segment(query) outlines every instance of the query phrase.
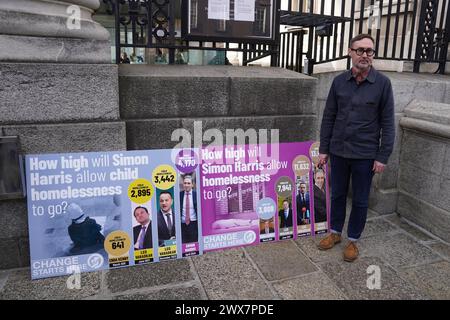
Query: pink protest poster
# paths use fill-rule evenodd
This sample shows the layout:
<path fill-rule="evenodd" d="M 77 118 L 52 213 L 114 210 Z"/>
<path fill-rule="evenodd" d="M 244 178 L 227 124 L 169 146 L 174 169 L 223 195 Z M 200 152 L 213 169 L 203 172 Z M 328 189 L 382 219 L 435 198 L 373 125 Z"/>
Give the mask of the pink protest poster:
<path fill-rule="evenodd" d="M 242 246 L 253 245 L 266 242 L 297 238 L 298 234 L 310 236 L 314 220 L 313 213 L 313 187 L 312 162 L 310 156 L 310 150 L 312 142 L 293 143 L 231 146 L 216 146 L 203 148 L 200 152 L 200 199 L 202 206 L 202 225 L 203 245 L 204 251 L 209 251 Z M 299 201 L 309 199 L 306 205 Z"/>

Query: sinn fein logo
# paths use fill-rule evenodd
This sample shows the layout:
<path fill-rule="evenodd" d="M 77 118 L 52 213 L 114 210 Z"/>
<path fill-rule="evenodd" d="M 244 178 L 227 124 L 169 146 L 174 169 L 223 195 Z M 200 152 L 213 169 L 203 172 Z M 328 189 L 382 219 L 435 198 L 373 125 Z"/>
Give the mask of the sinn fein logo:
<path fill-rule="evenodd" d="M 243 239 L 244 237 L 244 242 L 248 244 L 252 243 L 256 240 L 256 236 L 255 232 L 251 231 L 247 231 L 247 233 L 246 231 L 244 235 Z"/>
<path fill-rule="evenodd" d="M 99 268 L 103 265 L 104 261 L 104 259 L 102 255 L 95 253 L 97 254 L 94 254 L 90 255 L 87 261 L 88 266 L 94 269 L 98 269 Z"/>

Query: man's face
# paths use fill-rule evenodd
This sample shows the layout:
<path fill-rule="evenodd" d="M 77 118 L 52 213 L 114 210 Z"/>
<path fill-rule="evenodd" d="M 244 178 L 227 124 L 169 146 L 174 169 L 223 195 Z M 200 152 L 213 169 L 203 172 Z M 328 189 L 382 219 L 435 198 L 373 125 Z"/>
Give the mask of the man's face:
<path fill-rule="evenodd" d="M 316 175 L 315 179 L 315 183 L 318 187 L 322 188 L 324 183 L 324 174 L 322 172 L 318 172 Z"/>
<path fill-rule="evenodd" d="M 171 209 L 172 203 L 172 197 L 168 194 L 165 193 L 160 195 L 160 200 L 159 200 L 162 211 L 167 212 Z"/>
<path fill-rule="evenodd" d="M 289 203 L 286 201 L 283 202 L 283 207 L 285 210 L 289 208 Z"/>
<path fill-rule="evenodd" d="M 191 191 L 193 187 L 192 180 L 190 179 L 185 179 L 183 182 L 184 189 L 186 192 L 190 192 Z"/>
<path fill-rule="evenodd" d="M 305 194 L 306 192 L 306 185 L 305 184 L 301 184 L 300 186 L 300 190 L 301 194 Z"/>
<path fill-rule="evenodd" d="M 366 70 L 372 65 L 374 56 L 370 57 L 368 57 L 366 52 L 363 53 L 362 56 L 358 56 L 356 52 L 357 51 L 351 50 L 349 48 L 348 53 L 352 60 L 352 65 L 356 68 L 362 70 Z M 356 49 L 360 48 L 367 49 L 369 48 L 374 49 L 374 45 L 372 41 L 368 38 L 364 38 L 364 39 L 354 42 L 351 48 Z"/>
<path fill-rule="evenodd" d="M 148 223 L 149 221 L 149 213 L 147 213 L 143 208 L 140 208 L 136 209 L 134 214 L 137 221 L 139 223 L 142 225 L 144 225 Z"/>

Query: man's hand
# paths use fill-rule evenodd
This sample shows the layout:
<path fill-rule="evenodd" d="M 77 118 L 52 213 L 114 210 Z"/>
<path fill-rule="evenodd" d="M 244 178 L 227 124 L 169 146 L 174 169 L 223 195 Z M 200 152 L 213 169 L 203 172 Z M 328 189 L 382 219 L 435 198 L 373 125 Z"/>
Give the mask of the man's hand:
<path fill-rule="evenodd" d="M 324 164 L 325 166 L 328 161 L 328 156 L 329 158 L 328 154 L 319 154 L 319 167 L 323 166 Z"/>
<path fill-rule="evenodd" d="M 374 171 L 374 173 L 382 173 L 384 170 L 386 165 L 382 163 L 375 160 L 374 163 L 372 171 Z"/>

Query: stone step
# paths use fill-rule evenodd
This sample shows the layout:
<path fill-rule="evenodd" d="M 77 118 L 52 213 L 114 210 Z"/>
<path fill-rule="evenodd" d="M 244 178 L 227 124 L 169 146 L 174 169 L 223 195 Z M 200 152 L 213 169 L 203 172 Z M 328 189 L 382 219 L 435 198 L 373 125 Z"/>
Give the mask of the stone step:
<path fill-rule="evenodd" d="M 118 89 L 118 69 L 116 65 L 86 64 L 14 63 L 0 63 L 0 110 L 0 124 L 49 123 L 104 121 L 112 121 L 119 120 Z"/>
<path fill-rule="evenodd" d="M 216 66 L 120 65 L 119 70 L 120 102 L 121 117 L 126 120 L 133 119 L 172 118 L 215 116 L 245 116 L 317 114 L 315 103 L 317 79 L 288 70 L 275 68 Z"/>

